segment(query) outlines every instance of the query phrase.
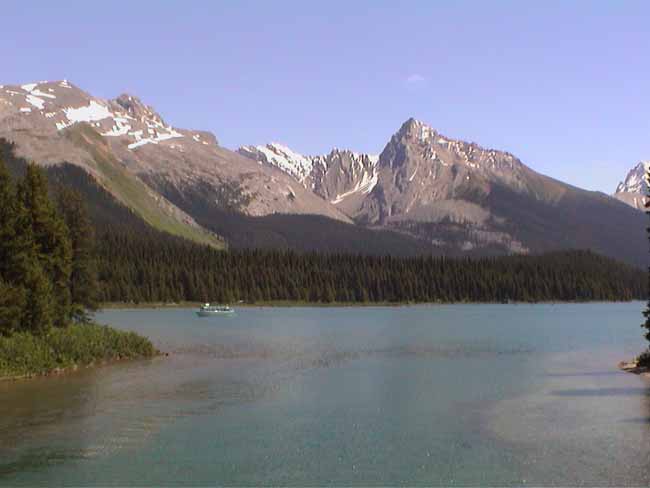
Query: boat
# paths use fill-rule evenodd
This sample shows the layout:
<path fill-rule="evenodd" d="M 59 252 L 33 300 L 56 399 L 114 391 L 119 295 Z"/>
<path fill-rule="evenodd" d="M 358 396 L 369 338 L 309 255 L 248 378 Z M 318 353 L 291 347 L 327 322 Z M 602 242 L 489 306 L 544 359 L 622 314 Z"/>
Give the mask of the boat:
<path fill-rule="evenodd" d="M 217 316 L 222 315 L 229 315 L 234 313 L 234 309 L 227 305 L 211 305 L 210 303 L 206 303 L 200 307 L 196 314 L 201 317 Z"/>

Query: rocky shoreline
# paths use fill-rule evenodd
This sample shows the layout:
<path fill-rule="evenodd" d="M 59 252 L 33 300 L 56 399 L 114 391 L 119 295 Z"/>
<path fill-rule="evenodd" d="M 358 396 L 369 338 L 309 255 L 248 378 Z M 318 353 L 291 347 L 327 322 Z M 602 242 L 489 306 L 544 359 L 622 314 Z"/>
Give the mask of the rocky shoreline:
<path fill-rule="evenodd" d="M 650 378 L 650 367 L 644 366 L 639 366 L 637 360 L 631 361 L 621 361 L 618 365 L 619 369 L 623 371 L 639 375 L 646 378 Z"/>

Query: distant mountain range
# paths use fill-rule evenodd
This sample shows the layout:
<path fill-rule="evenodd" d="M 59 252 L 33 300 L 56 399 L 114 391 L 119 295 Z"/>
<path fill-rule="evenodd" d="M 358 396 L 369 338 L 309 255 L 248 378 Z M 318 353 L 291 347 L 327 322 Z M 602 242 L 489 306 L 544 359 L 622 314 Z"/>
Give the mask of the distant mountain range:
<path fill-rule="evenodd" d="M 153 227 L 214 246 L 273 247 L 318 251 L 408 255 L 429 253 L 452 255 L 530 253 L 581 247 L 637 264 L 646 263 L 645 216 L 639 211 L 644 182 L 642 164 L 618 187 L 614 198 L 601 193 L 582 190 L 535 172 L 511 154 L 447 137 L 420 121 L 410 119 L 401 126 L 378 155 L 362 154 L 350 150 L 334 149 L 327 155 L 305 156 L 277 143 L 229 150 L 220 146 L 216 138 L 207 132 L 177 128 L 167 123 L 155 110 L 129 94 L 109 101 L 94 97 L 66 81 L 0 86 L 0 136 L 15 143 L 17 154 L 47 167 L 67 162 L 83 169 L 117 200 Z"/>

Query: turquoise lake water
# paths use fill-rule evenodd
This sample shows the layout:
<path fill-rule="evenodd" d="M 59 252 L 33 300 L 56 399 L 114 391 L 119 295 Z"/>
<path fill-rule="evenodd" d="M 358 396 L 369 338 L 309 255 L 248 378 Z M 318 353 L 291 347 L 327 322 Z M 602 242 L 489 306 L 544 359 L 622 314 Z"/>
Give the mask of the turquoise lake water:
<path fill-rule="evenodd" d="M 98 314 L 98 321 L 149 335 L 170 357 L 87 370 L 59 377 L 0 384 L 0 485 L 298 485 L 648 485 L 650 481 L 650 383 L 636 376 L 618 372 L 616 362 L 633 357 L 643 348 L 641 302 L 604 304 L 478 305 L 336 308 L 245 308 L 232 317 L 197 318 L 191 310 L 113 310 Z"/>

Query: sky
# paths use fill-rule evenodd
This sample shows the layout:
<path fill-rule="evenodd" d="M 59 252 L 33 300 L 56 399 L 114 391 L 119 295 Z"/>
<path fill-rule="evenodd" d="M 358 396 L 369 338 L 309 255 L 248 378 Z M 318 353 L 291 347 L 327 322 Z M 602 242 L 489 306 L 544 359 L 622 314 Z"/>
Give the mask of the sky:
<path fill-rule="evenodd" d="M 610 193 L 636 162 L 650 159 L 650 3 L 646 1 L 508 1 L 504 0 L 346 1 L 190 1 L 140 0 L 101 2 L 67 0 L 63 1 L 4 2 L 0 34 L 1 84 L 67 79 L 93 95 L 109 99 L 127 91 L 153 106 L 172 126 L 213 131 L 221 145 L 233 149 L 241 145 L 280 142 L 303 154 L 322 154 L 334 147 L 378 154 L 404 121 L 413 116 L 448 136 L 511 152 L 535 170 L 580 187 Z"/>

